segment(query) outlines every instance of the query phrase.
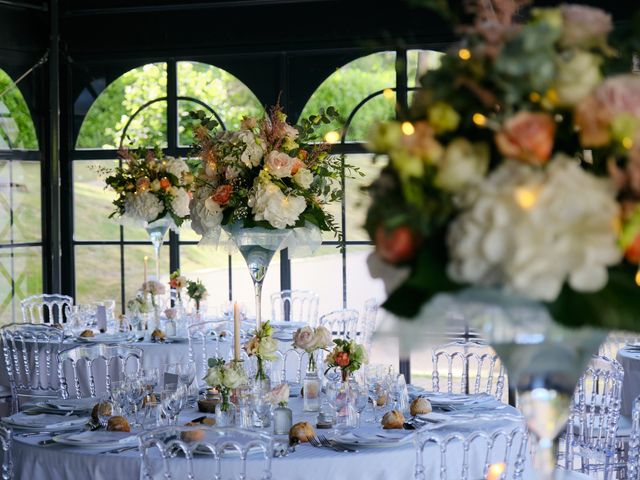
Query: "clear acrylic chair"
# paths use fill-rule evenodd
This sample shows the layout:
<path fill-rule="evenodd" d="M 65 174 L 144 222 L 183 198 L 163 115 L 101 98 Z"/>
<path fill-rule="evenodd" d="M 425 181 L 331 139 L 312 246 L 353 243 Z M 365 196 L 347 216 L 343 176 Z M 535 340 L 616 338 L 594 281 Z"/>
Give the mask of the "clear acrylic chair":
<path fill-rule="evenodd" d="M 487 393 L 502 401 L 506 378 L 505 369 L 495 352 L 486 343 L 471 341 L 456 341 L 434 347 L 432 351 L 432 362 L 433 368 L 432 381 L 433 391 L 438 392 L 474 394 Z M 441 377 L 445 376 L 445 371 L 439 370 L 442 363 L 446 363 L 446 391 L 441 384 Z"/>
<path fill-rule="evenodd" d="M 616 466 L 616 457 L 617 451 L 616 434 L 620 413 L 622 385 L 624 374 L 623 368 L 616 360 L 600 356 L 594 356 L 586 371 L 580 379 L 576 388 L 564 439 L 565 452 L 564 465 L 567 470 L 575 470 L 590 475 L 601 473 L 605 480 L 611 479 Z"/>
<path fill-rule="evenodd" d="M 59 397 L 60 393 L 57 379 L 56 356 L 64 338 L 63 331 L 59 328 L 47 325 L 37 324 L 13 323 L 0 328 L 0 337 L 2 341 L 3 350 L 12 397 L 12 409 L 14 413 L 18 411 L 22 400 L 41 398 L 42 399 Z"/>
<path fill-rule="evenodd" d="M 58 374 L 61 391 L 63 398 L 77 398 L 96 397 L 106 392 L 110 391 L 112 382 L 122 380 L 128 376 L 135 376 L 142 367 L 142 357 L 143 353 L 141 349 L 132 347 L 102 344 L 96 344 L 85 346 L 77 346 L 62 351 L 57 355 L 58 367 Z"/>
<path fill-rule="evenodd" d="M 502 470 L 502 476 L 490 477 L 505 480 L 518 480 L 522 478 L 526 459 L 528 452 L 527 448 L 528 436 L 524 425 L 509 429 L 492 431 L 477 431 L 466 434 L 461 433 L 439 434 L 434 430 L 427 430 L 417 435 L 415 443 L 416 447 L 416 453 L 415 480 L 464 480 L 488 478 L 489 471 L 498 468 Z M 425 464 L 424 460 L 425 455 L 429 460 Z"/>
<path fill-rule="evenodd" d="M 300 322 L 315 326 L 318 319 L 318 313 L 319 297 L 315 292 L 307 290 L 282 290 L 271 295 L 271 320 L 275 322 L 287 321 Z"/>
<path fill-rule="evenodd" d="M 296 392 L 295 388 L 299 391 L 302 386 L 302 381 L 307 371 L 309 362 L 309 353 L 303 350 L 292 348 L 285 351 L 276 351 L 277 359 L 272 362 L 271 366 L 272 376 L 276 377 L 281 383 L 289 383 L 292 392 Z M 319 372 L 323 372 L 322 359 L 322 355 L 320 350 L 316 350 L 314 353 L 317 367 Z"/>
<path fill-rule="evenodd" d="M 271 480 L 271 459 L 273 455 L 273 440 L 268 434 L 233 428 L 185 427 L 162 427 L 139 435 L 139 442 L 142 459 L 142 478 L 146 480 L 164 480 L 189 478 L 189 480 L 208 479 L 224 480 L 241 479 Z M 189 442 L 191 436 L 201 436 L 204 431 L 204 438 Z"/>
<path fill-rule="evenodd" d="M 3 457 L 2 461 L 1 480 L 9 480 L 13 478 L 12 449 L 12 430 L 4 426 L 0 425 L 0 444 L 2 448 Z"/>
<path fill-rule="evenodd" d="M 196 369 L 196 379 L 202 387 L 204 384 L 203 379 L 207 371 L 209 358 L 222 358 L 226 360 L 232 359 L 233 355 L 234 335 L 233 331 L 226 329 L 220 329 L 221 321 L 205 321 L 188 326 L 189 350 L 189 361 L 194 362 Z M 244 362 L 248 370 L 251 371 L 252 363 L 244 349 L 241 352 L 241 358 Z M 250 336 L 248 332 L 241 330 L 241 344 Z"/>
<path fill-rule="evenodd" d="M 352 309 L 341 309 L 322 315 L 319 320 L 319 325 L 327 328 L 332 335 L 333 339 L 351 339 L 355 340 L 359 337 L 362 338 L 364 333 L 363 330 L 359 330 L 359 311 Z"/>
<path fill-rule="evenodd" d="M 24 323 L 65 323 L 68 315 L 68 311 L 73 304 L 73 298 L 69 296 L 58 294 L 41 294 L 25 298 L 21 303 L 22 317 Z"/>
<path fill-rule="evenodd" d="M 377 321 L 379 309 L 380 308 L 379 303 L 376 299 L 369 299 L 365 302 L 364 311 L 361 319 L 363 335 L 363 339 L 362 343 L 364 344 L 367 351 L 370 351 L 373 335 L 377 327 Z"/>
<path fill-rule="evenodd" d="M 626 478 L 629 480 L 640 480 L 640 397 L 637 397 L 634 401 L 633 405 L 631 423 L 631 431 L 629 437 L 626 470 L 627 468 L 627 474 Z"/>
<path fill-rule="evenodd" d="M 626 345 L 640 343 L 640 336 L 631 332 L 617 331 L 613 331 L 608 336 L 599 349 L 599 355 L 611 358 L 616 358 L 617 352 Z"/>

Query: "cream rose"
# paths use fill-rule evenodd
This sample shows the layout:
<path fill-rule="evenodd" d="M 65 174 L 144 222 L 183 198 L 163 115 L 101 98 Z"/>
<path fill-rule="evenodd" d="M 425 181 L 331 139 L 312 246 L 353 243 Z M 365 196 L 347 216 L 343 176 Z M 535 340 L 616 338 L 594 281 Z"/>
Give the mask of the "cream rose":
<path fill-rule="evenodd" d="M 304 189 L 308 189 L 311 185 L 313 181 L 313 175 L 311 171 L 305 168 L 300 168 L 293 177 L 294 181 Z"/>
<path fill-rule="evenodd" d="M 559 105 L 564 106 L 574 106 L 589 94 L 602 80 L 602 76 L 600 71 L 601 57 L 595 55 L 585 51 L 574 51 L 568 54 L 569 58 L 560 62 L 558 66 L 558 74 L 555 85 Z"/>
<path fill-rule="evenodd" d="M 333 341 L 331 332 L 324 326 L 320 326 L 315 329 L 315 336 L 314 349 L 327 348 L 332 345 Z"/>
<path fill-rule="evenodd" d="M 291 195 L 285 196 L 277 185 L 267 180 L 261 175 L 254 184 L 254 188 L 248 199 L 248 205 L 252 210 L 255 220 L 266 220 L 275 228 L 283 229 L 289 226 L 293 226 L 298 220 L 301 214 L 306 208 L 306 202 L 304 198 Z"/>
<path fill-rule="evenodd" d="M 276 177 L 281 178 L 290 177 L 295 160 L 285 153 L 279 152 L 274 150 L 269 153 L 266 158 L 265 164 L 268 168 L 269 172 Z"/>
<path fill-rule="evenodd" d="M 247 379 L 245 373 L 234 365 L 230 363 L 224 365 L 223 370 L 223 378 L 224 386 L 230 389 L 238 388 L 242 386 L 246 383 Z"/>
<path fill-rule="evenodd" d="M 437 186 L 445 190 L 454 191 L 464 188 L 470 184 L 481 181 L 488 169 L 489 165 L 489 150 L 486 144 L 473 144 L 462 138 L 456 138 L 448 145 L 442 158 L 438 165 L 438 173 L 435 180 Z"/>
<path fill-rule="evenodd" d="M 274 360 L 277 358 L 275 354 L 278 348 L 277 341 L 271 337 L 264 337 L 259 341 L 258 350 L 258 355 L 262 358 L 266 360 Z"/>
<path fill-rule="evenodd" d="M 293 340 L 293 345 L 297 348 L 299 348 L 308 352 L 312 351 L 316 348 L 315 345 L 316 341 L 314 329 L 310 326 L 306 326 L 299 329 L 294 333 Z"/>
<path fill-rule="evenodd" d="M 174 175 L 179 179 L 182 177 L 183 173 L 189 172 L 189 168 L 186 163 L 182 159 L 178 159 L 171 157 L 166 157 L 166 171 Z"/>
<path fill-rule="evenodd" d="M 221 386 L 223 380 L 222 373 L 219 367 L 213 367 L 208 369 L 206 374 L 204 378 L 205 382 L 210 386 L 215 387 Z"/>

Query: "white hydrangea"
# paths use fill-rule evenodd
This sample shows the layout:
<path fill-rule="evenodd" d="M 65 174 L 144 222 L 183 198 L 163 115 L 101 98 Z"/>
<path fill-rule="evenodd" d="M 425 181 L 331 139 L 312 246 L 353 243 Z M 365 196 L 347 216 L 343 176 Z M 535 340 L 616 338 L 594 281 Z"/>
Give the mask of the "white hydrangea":
<path fill-rule="evenodd" d="M 251 131 L 245 130 L 238 133 L 238 139 L 243 142 L 246 146 L 241 156 L 240 160 L 249 168 L 259 166 L 264 154 L 264 148 L 258 143 L 254 134 Z"/>
<path fill-rule="evenodd" d="M 212 230 L 220 226 L 223 216 L 222 211 L 222 207 L 210 198 L 213 192 L 211 188 L 207 186 L 203 186 L 195 190 L 190 203 L 191 228 L 198 234 L 203 236 Z"/>
<path fill-rule="evenodd" d="M 283 229 L 296 223 L 300 215 L 306 208 L 306 203 L 305 198 L 291 195 L 285 196 L 278 186 L 271 182 L 259 177 L 254 184 L 254 188 L 248 200 L 248 204 L 252 209 L 255 220 L 267 220 L 274 228 Z"/>
<path fill-rule="evenodd" d="M 182 188 L 177 188 L 173 198 L 171 202 L 171 207 L 176 215 L 180 217 L 186 217 L 190 213 L 189 205 L 190 199 L 188 194 L 186 190 Z"/>
<path fill-rule="evenodd" d="M 166 162 L 167 160 L 166 171 L 172 174 L 179 179 L 181 178 L 182 174 L 189 171 L 189 168 L 185 161 L 181 159 L 177 159 L 172 157 L 167 157 Z"/>
<path fill-rule="evenodd" d="M 135 220 L 140 220 L 148 222 L 156 219 L 164 209 L 164 205 L 158 197 L 151 192 L 146 191 L 142 193 L 132 194 L 127 195 L 125 202 L 125 215 Z"/>
<path fill-rule="evenodd" d="M 552 301 L 557 298 L 565 281 L 577 292 L 595 292 L 604 287 L 608 280 L 607 267 L 620 262 L 621 253 L 617 245 L 615 223 L 620 211 L 609 183 L 586 172 L 571 158 L 558 154 L 544 170 L 513 161 L 506 161 L 462 200 L 467 209 L 451 224 L 447 238 L 451 259 L 448 269 L 450 277 L 459 282 L 486 285 L 501 285 L 537 300 Z"/>

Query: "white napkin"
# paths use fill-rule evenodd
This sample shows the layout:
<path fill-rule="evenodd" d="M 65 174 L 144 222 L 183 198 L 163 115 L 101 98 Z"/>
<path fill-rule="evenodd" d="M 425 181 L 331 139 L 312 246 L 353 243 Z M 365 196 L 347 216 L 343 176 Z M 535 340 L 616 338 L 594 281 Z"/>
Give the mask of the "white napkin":
<path fill-rule="evenodd" d="M 45 428 L 59 428 L 81 424 L 86 422 L 90 419 L 76 416 L 69 416 L 61 417 L 60 415 L 50 414 L 46 414 L 28 415 L 22 412 L 20 412 L 4 419 L 6 423 L 12 424 L 18 426 Z"/>
<path fill-rule="evenodd" d="M 64 438 L 69 441 L 81 443 L 131 443 L 136 440 L 136 436 L 126 432 L 118 432 L 95 430 L 97 431 L 86 431 L 69 435 Z"/>
<path fill-rule="evenodd" d="M 88 398 L 70 399 L 53 399 L 47 400 L 46 405 L 62 410 L 87 410 L 92 409 L 97 402 L 97 398 L 86 397 Z"/>
<path fill-rule="evenodd" d="M 362 427 L 343 434 L 336 437 L 335 440 L 339 442 L 360 443 L 382 443 L 395 442 L 400 443 L 412 438 L 416 431 L 406 430 L 385 430 L 381 428 L 371 426 L 373 427 Z"/>

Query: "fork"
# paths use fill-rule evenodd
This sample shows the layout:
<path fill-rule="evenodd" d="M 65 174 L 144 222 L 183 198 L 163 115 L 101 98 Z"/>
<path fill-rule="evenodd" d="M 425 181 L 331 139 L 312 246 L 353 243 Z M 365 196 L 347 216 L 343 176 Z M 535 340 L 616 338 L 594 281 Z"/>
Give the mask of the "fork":
<path fill-rule="evenodd" d="M 331 448 L 336 451 L 341 452 L 355 452 L 358 451 L 353 449 L 339 445 L 338 445 L 334 442 L 330 440 L 326 437 L 324 435 L 320 435 L 318 438 L 320 444 L 326 447 Z"/>

